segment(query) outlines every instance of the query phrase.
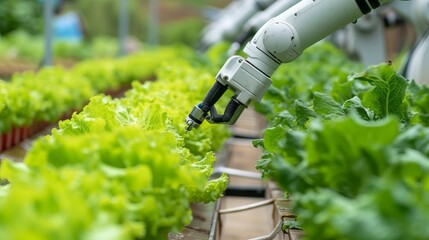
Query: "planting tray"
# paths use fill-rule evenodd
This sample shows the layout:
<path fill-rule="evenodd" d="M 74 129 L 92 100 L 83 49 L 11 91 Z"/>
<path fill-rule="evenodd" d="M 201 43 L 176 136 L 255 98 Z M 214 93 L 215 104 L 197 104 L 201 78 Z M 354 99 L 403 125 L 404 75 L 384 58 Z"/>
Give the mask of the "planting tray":
<path fill-rule="evenodd" d="M 296 216 L 292 211 L 292 198 L 284 198 L 284 192 L 273 182 L 269 182 L 267 189 L 267 198 L 275 198 L 273 212 L 273 222 L 276 223 L 280 221 L 295 220 Z M 288 232 L 280 232 L 276 239 L 281 240 L 297 240 L 301 239 L 304 235 L 304 231 L 299 229 L 289 229 Z"/>
<path fill-rule="evenodd" d="M 170 234 L 168 240 L 200 240 L 202 239 L 215 240 L 218 235 L 218 217 L 217 213 L 220 205 L 220 200 L 212 203 L 204 204 L 192 204 L 191 206 L 193 218 L 192 222 L 184 228 L 184 230 L 180 233 L 174 234 Z"/>
<path fill-rule="evenodd" d="M 27 126 L 13 127 L 11 128 L 10 132 L 0 133 L 0 153 L 9 149 L 17 145 L 27 139 L 33 136 L 37 133 L 49 126 L 51 123 L 44 121 L 37 121 Z M 117 89 L 105 91 L 104 94 L 112 96 L 114 98 L 119 98 L 124 96 L 125 92 L 131 88 L 131 83 L 127 83 Z M 57 122 L 60 120 L 70 119 L 74 111 L 80 111 L 76 109 L 72 109 L 59 118 Z M 155 79 L 152 77 L 147 79 L 139 81 L 142 82 L 148 81 L 152 81 Z"/>

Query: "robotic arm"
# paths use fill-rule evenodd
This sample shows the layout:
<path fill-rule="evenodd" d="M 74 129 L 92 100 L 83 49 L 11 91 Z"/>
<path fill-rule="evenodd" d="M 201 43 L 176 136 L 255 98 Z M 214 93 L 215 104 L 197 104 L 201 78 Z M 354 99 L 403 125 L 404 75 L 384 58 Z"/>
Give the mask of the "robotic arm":
<path fill-rule="evenodd" d="M 218 19 L 214 21 L 206 27 L 203 31 L 203 35 L 198 48 L 200 52 L 205 52 L 208 48 L 217 43 L 223 40 L 230 40 L 234 38 L 237 33 L 237 29 L 240 29 L 251 16 L 262 10 L 263 10 L 273 3 L 276 0 L 235 0 L 222 11 Z"/>
<path fill-rule="evenodd" d="M 239 35 L 235 38 L 233 43 L 228 51 L 229 56 L 235 55 L 235 54 L 241 47 L 241 45 L 247 42 L 249 38 L 250 38 L 259 30 L 262 25 L 272 18 L 276 16 L 285 11 L 300 1 L 301 0 L 278 0 L 272 4 L 264 10 L 259 12 L 250 18 L 243 26 Z"/>
<path fill-rule="evenodd" d="M 293 61 L 307 48 L 347 24 L 356 20 L 363 15 L 385 3 L 391 2 L 391 0 L 303 0 L 263 25 L 249 43 L 245 46 L 244 52 L 249 56 L 245 59 L 239 56 L 230 57 L 216 76 L 216 81 L 204 99 L 202 103 L 196 105 L 185 120 L 187 125 L 186 130 L 189 131 L 200 126 L 205 119 L 211 123 L 234 124 L 247 106 L 253 101 L 260 101 L 271 83 L 271 76 L 281 64 Z M 234 94 L 222 115 L 218 114 L 214 105 L 228 89 L 232 90 Z"/>
<path fill-rule="evenodd" d="M 411 22 L 416 32 L 417 40 L 414 47 L 409 52 L 403 69 L 402 74 L 409 79 L 412 79 L 419 83 L 429 85 L 429 69 L 427 66 L 429 59 L 429 0 L 414 0 L 411 5 L 406 2 L 395 2 L 391 5 L 395 11 L 402 15 L 406 19 Z"/>

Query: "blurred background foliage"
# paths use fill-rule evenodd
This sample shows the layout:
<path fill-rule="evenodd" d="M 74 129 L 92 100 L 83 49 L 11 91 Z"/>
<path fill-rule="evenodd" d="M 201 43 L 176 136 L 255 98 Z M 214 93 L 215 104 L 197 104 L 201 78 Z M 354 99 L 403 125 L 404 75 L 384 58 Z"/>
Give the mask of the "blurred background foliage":
<path fill-rule="evenodd" d="M 0 78 L 5 79 L 15 72 L 26 71 L 35 71 L 41 66 L 45 51 L 44 42 L 43 0 L 0 0 Z M 70 11 L 77 12 L 83 24 L 85 35 L 84 40 L 77 43 L 54 41 L 53 46 L 53 61 L 54 65 L 72 66 L 77 61 L 94 58 L 110 58 L 118 56 L 119 49 L 118 44 L 118 24 L 120 0 L 63 0 L 63 13 Z M 159 44 L 164 45 L 181 44 L 193 47 L 197 46 L 203 29 L 209 22 L 208 18 L 213 17 L 213 13 L 229 4 L 233 0 L 158 0 L 159 6 L 159 26 L 157 39 Z M 128 0 L 129 26 L 129 38 L 126 43 L 126 52 L 134 52 L 149 47 L 149 39 L 150 17 L 150 0 Z"/>
<path fill-rule="evenodd" d="M 159 20 L 160 26 L 158 39 L 161 44 L 182 43 L 189 45 L 194 45 L 207 21 L 204 16 L 204 12 L 211 7 L 216 7 L 221 8 L 231 1 L 223 0 L 159 0 Z M 64 0 L 64 7 L 65 11 L 74 11 L 78 13 L 82 19 L 87 33 L 87 40 L 91 40 L 99 36 L 106 36 L 115 37 L 118 33 L 118 22 L 119 6 L 120 0 Z M 1 36 L 5 36 L 15 30 L 22 30 L 31 34 L 43 34 L 43 0 L 0 0 L 0 32 Z M 129 35 L 143 42 L 148 40 L 149 19 L 150 13 L 149 0 L 128 0 L 129 12 Z"/>
<path fill-rule="evenodd" d="M 39 33 L 42 29 L 43 25 L 42 18 L 42 11 L 43 13 L 42 5 L 38 2 L 34 0 L 0 0 L 0 35 L 4 36 L 13 31 L 17 29 L 21 29 L 28 32 L 32 34 Z"/>

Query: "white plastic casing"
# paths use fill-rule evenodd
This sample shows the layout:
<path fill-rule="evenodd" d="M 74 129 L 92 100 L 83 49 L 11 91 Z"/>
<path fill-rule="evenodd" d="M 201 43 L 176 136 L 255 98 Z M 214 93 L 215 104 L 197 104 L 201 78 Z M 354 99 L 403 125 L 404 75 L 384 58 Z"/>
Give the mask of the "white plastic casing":
<path fill-rule="evenodd" d="M 419 83 L 429 85 L 429 70 L 428 66 L 429 58 L 429 35 L 425 34 L 429 26 L 429 0 L 415 0 L 411 1 L 398 1 L 394 2 L 389 6 L 393 7 L 395 11 L 412 23 L 418 40 L 418 43 L 412 51 L 409 57 L 409 61 L 407 65 L 406 76 L 404 76 L 411 80 L 414 80 Z"/>
<path fill-rule="evenodd" d="M 302 0 L 278 16 L 272 19 L 262 26 L 251 41 L 245 46 L 244 51 L 248 56 L 246 60 L 238 56 L 234 56 L 229 59 L 216 76 L 216 80 L 222 84 L 227 86 L 234 91 L 236 99 L 246 106 L 252 101 L 260 101 L 267 90 L 271 83 L 270 77 L 281 64 L 293 61 L 307 48 L 335 31 L 356 20 L 363 15 L 361 10 L 355 0 Z"/>
<path fill-rule="evenodd" d="M 301 0 L 277 0 L 266 9 L 263 11 L 258 13 L 250 19 L 244 24 L 243 28 L 245 31 L 254 30 L 258 30 L 265 23 L 272 18 L 278 15 L 291 7 L 299 2 Z"/>
<path fill-rule="evenodd" d="M 247 44 L 243 51 L 248 55 L 248 61 L 258 69 L 263 72 L 270 77 L 280 64 L 290 62 L 294 60 L 307 48 L 342 27 L 356 20 L 363 15 L 355 0 L 302 0 L 278 16 L 269 21 L 257 32 L 252 41 Z"/>
<path fill-rule="evenodd" d="M 234 93 L 237 100 L 244 105 L 247 106 L 249 105 L 251 101 L 255 101 L 259 102 L 267 90 L 271 83 L 271 79 L 246 61 L 242 57 L 238 56 L 233 56 L 227 60 L 227 61 L 216 76 L 216 80 L 222 84 L 228 86 Z"/>
<path fill-rule="evenodd" d="M 412 10 L 413 14 L 412 14 L 415 19 L 416 23 L 418 29 L 422 29 L 424 32 L 429 26 L 429 0 L 413 0 L 412 3 Z"/>
<path fill-rule="evenodd" d="M 410 57 L 406 77 L 411 80 L 415 80 L 417 82 L 422 84 L 429 85 L 429 69 L 428 65 L 429 59 L 429 34 L 425 34 L 423 39 L 420 40 L 418 45 L 415 48 L 412 55 Z"/>
<path fill-rule="evenodd" d="M 236 0 L 231 3 L 222 13 L 218 20 L 212 23 L 204 30 L 202 40 L 201 40 L 204 45 L 210 46 L 214 44 L 218 43 L 224 40 L 229 40 L 235 37 L 239 31 L 238 31 L 245 23 L 248 19 L 260 10 L 259 5 L 266 6 L 271 4 L 275 0 Z"/>
<path fill-rule="evenodd" d="M 407 74 L 407 78 L 416 80 L 418 82 L 424 84 L 429 85 L 429 69 L 428 65 L 429 59 L 429 33 L 423 34 L 425 29 L 427 31 L 429 27 L 429 0 L 414 0 L 412 3 L 412 9 L 415 13 L 416 24 L 422 32 L 421 37 L 418 44 L 415 48 L 412 55 L 409 60 Z"/>
<path fill-rule="evenodd" d="M 420 38 L 424 34 L 428 27 L 429 23 L 429 0 L 415 0 L 411 1 L 396 1 L 389 5 L 399 14 L 407 20 L 412 23 L 415 32 L 417 36 L 415 37 Z"/>

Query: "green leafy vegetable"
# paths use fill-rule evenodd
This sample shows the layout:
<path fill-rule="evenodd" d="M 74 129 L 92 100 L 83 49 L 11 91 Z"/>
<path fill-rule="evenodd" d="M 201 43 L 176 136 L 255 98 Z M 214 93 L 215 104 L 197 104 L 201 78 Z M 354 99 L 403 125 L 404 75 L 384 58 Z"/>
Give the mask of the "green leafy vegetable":
<path fill-rule="evenodd" d="M 402 114 L 402 104 L 404 99 L 407 86 L 407 80 L 403 77 L 395 72 L 392 65 L 384 64 L 370 68 L 365 72 L 352 76 L 352 78 L 368 82 L 375 87 L 371 90 L 365 93 L 363 100 L 364 105 L 372 110 L 379 119 L 387 116 L 390 114 L 397 114 L 400 118 Z"/>
<path fill-rule="evenodd" d="M 53 130 L 52 134 L 38 139 L 26 157 L 24 163 L 15 163 L 5 160 L 0 169 L 0 177 L 8 180 L 12 184 L 0 189 L 0 235 L 10 239 L 85 239 L 89 238 L 118 239 L 167 239 L 169 232 L 177 232 L 191 221 L 190 202 L 211 202 L 221 197 L 227 186 L 228 178 L 225 174 L 212 177 L 215 153 L 229 136 L 226 126 L 218 125 L 206 125 L 199 130 L 189 133 L 184 130 L 184 117 L 196 102 L 201 100 L 214 81 L 209 70 L 199 63 L 198 68 L 185 61 L 174 64 L 163 65 L 158 70 L 158 81 L 142 84 L 134 81 L 132 90 L 127 92 L 125 98 L 117 99 L 100 95 L 91 98 L 89 104 L 79 113 L 75 113 L 72 118 L 59 123 L 59 129 Z M 90 68 L 80 67 L 80 76 L 95 77 L 90 74 L 83 74 Z M 125 80 L 141 71 L 121 73 Z M 102 89 L 107 85 L 92 82 Z M 108 62 L 104 62 L 108 65 L 115 66 Z"/>
<path fill-rule="evenodd" d="M 350 63 L 335 65 L 336 71 L 331 70 L 332 65 L 342 58 L 333 54 L 333 59 L 324 59 L 316 64 L 309 57 L 302 62 L 274 77 L 273 90 L 269 91 L 261 107 L 256 107 L 268 118 L 270 127 L 265 131 L 264 138 L 254 145 L 264 147 L 264 154 L 256 167 L 263 173 L 264 177 L 273 179 L 285 190 L 291 194 L 295 203 L 294 209 L 298 215 L 298 222 L 304 229 L 306 239 L 394 239 L 426 239 L 429 235 L 429 231 L 424 223 L 428 222 L 428 198 L 427 194 L 429 170 L 428 104 L 429 88 L 409 81 L 395 72 L 393 66 L 386 64 L 372 66 L 362 73 L 351 73 L 349 78 L 343 73 Z M 316 46 L 312 49 L 319 54 L 325 53 L 325 49 Z M 321 80 L 318 75 L 326 77 Z"/>

